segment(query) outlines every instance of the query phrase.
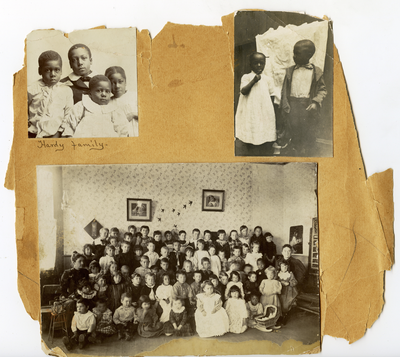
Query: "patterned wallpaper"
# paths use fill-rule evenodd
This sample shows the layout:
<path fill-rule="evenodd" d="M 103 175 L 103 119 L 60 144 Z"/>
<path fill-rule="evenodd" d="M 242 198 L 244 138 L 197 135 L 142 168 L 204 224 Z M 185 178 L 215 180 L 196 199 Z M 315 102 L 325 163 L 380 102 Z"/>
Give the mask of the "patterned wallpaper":
<path fill-rule="evenodd" d="M 94 217 L 104 226 L 110 228 L 116 225 L 123 233 L 131 223 L 137 226 L 142 222 L 133 222 L 127 221 L 127 198 L 144 198 L 152 200 L 152 221 L 142 223 L 150 226 L 150 235 L 155 230 L 172 230 L 176 224 L 178 230 L 183 229 L 189 233 L 195 226 L 202 231 L 206 229 L 214 231 L 222 228 L 226 230 L 237 229 L 243 224 L 250 225 L 252 206 L 252 165 L 236 163 L 226 164 L 157 164 L 94 166 L 63 166 L 63 173 L 64 190 L 68 192 L 69 208 L 64 211 L 65 247 L 65 254 L 81 248 L 83 244 L 91 242 L 91 238 L 83 229 Z M 225 190 L 225 212 L 201 212 L 202 189 Z"/>

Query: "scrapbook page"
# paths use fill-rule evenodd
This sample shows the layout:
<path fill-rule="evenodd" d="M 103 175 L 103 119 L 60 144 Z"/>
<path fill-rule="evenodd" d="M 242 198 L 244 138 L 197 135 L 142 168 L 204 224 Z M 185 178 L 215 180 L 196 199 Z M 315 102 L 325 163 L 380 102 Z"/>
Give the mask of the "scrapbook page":
<path fill-rule="evenodd" d="M 23 229 L 17 230 L 19 287 L 26 310 L 36 319 L 40 319 L 44 350 L 56 355 L 76 353 L 91 355 L 151 355 L 242 354 L 319 353 L 323 335 L 343 337 L 353 342 L 362 337 L 382 311 L 383 271 L 390 269 L 394 259 L 393 232 L 392 174 L 389 170 L 366 180 L 343 74 L 337 52 L 333 46 L 331 87 L 324 98 L 332 102 L 324 123 L 313 143 L 319 152 L 291 145 L 296 142 L 292 118 L 284 120 L 291 135 L 287 143 L 292 154 L 286 154 L 276 137 L 274 150 L 282 150 L 282 157 L 268 157 L 264 152 L 261 158 L 235 156 L 235 92 L 239 93 L 235 75 L 235 13 L 222 18 L 222 26 L 200 27 L 167 24 L 153 41 L 146 30 L 137 33 L 138 112 L 140 116 L 140 135 L 134 140 L 104 136 L 62 137 L 58 137 L 26 138 L 28 105 L 29 65 L 16 75 L 14 88 L 16 129 L 6 185 L 16 191 L 17 222 L 23 222 Z M 221 84 L 218 91 L 209 91 L 216 79 Z M 113 95 L 112 78 L 103 81 Z M 27 152 L 41 153 L 34 160 Z M 347 246 L 346 251 L 337 251 L 337 245 Z M 51 57 L 49 61 L 59 65 L 61 61 Z M 361 290 L 355 280 L 364 282 Z"/>

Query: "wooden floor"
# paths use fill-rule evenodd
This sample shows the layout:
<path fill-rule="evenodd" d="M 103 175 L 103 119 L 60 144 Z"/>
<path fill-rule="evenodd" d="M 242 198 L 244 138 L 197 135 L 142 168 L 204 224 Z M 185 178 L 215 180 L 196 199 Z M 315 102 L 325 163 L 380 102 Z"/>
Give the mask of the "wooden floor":
<path fill-rule="evenodd" d="M 309 312 L 293 309 L 291 316 L 286 325 L 279 330 L 267 333 L 254 329 L 249 329 L 241 334 L 235 334 L 229 333 L 223 336 L 216 337 L 219 341 L 232 342 L 232 343 L 256 340 L 268 340 L 279 345 L 285 341 L 291 339 L 301 342 L 305 345 L 310 345 L 320 340 L 320 325 L 319 316 Z M 105 340 L 102 344 L 90 344 L 83 350 L 75 349 L 70 352 L 84 355 L 107 356 L 132 356 L 155 350 L 158 347 L 171 341 L 173 337 L 162 336 L 155 338 L 143 338 L 136 335 L 132 341 L 119 341 L 115 335 Z M 49 344 L 47 337 L 47 331 L 44 334 L 44 341 L 49 348 L 53 348 L 57 346 L 70 355 L 65 348 L 61 340 L 62 337 L 61 332 L 56 332 L 53 343 Z M 194 337 L 186 337 L 187 341 Z M 175 355 L 180 355 L 179 351 L 176 351 Z M 270 353 L 265 350 L 264 354 Z"/>

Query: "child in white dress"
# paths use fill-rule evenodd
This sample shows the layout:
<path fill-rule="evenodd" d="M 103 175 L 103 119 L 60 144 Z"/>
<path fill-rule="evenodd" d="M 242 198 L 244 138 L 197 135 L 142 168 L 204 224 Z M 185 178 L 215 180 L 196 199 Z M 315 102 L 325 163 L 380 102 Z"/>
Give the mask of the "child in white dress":
<path fill-rule="evenodd" d="M 229 298 L 225 303 L 225 309 L 227 313 L 229 320 L 229 332 L 235 333 L 237 334 L 242 333 L 247 330 L 247 325 L 248 313 L 245 301 L 242 296 L 239 287 L 234 286 L 230 289 Z"/>
<path fill-rule="evenodd" d="M 162 276 L 162 285 L 158 286 L 156 290 L 156 298 L 159 303 L 159 305 L 162 309 L 162 314 L 160 317 L 159 321 L 163 323 L 169 321 L 170 313 L 172 306 L 172 298 L 173 288 L 170 284 L 170 278 L 168 273 L 164 273 Z"/>
<path fill-rule="evenodd" d="M 110 103 L 111 91 L 111 84 L 108 78 L 102 75 L 98 75 L 89 80 L 89 86 L 90 94 L 82 96 L 82 101 L 75 104 L 70 114 L 61 126 L 64 128 L 63 136 L 78 138 L 111 137 L 127 137 L 129 132 L 128 129 L 129 123 L 122 109 L 118 109 L 115 103 Z"/>
<path fill-rule="evenodd" d="M 125 72 L 123 68 L 118 66 L 108 67 L 104 75 L 110 80 L 111 84 L 111 88 L 113 95 L 110 102 L 114 102 L 117 106 L 123 110 L 127 118 L 130 123 L 129 128 L 129 137 L 138 137 L 138 114 L 137 97 L 137 93 L 130 91 L 126 91 L 126 77 Z"/>
<path fill-rule="evenodd" d="M 250 65 L 252 72 L 242 76 L 241 80 L 239 101 L 235 118 L 236 132 L 236 138 L 245 144 L 260 145 L 267 143 L 272 149 L 272 144 L 276 139 L 276 124 L 274 108 L 272 97 L 276 96 L 275 91 L 275 86 L 271 78 L 262 73 L 265 67 L 266 57 L 264 54 L 256 52 L 250 56 Z"/>
<path fill-rule="evenodd" d="M 229 331 L 229 319 L 225 310 L 222 306 L 222 303 L 220 295 L 215 293 L 213 285 L 210 281 L 205 281 L 202 285 L 203 293 L 197 294 L 197 308 L 195 315 L 196 329 L 199 337 L 206 337 L 221 336 Z"/>

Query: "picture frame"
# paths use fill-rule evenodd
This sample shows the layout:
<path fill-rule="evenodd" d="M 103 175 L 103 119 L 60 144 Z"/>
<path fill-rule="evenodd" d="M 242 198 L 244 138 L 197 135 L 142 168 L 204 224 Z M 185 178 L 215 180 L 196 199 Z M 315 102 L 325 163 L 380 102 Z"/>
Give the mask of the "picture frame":
<path fill-rule="evenodd" d="M 207 211 L 222 212 L 224 211 L 224 207 L 225 191 L 223 190 L 215 190 L 203 189 L 202 194 L 202 211 Z"/>
<path fill-rule="evenodd" d="M 298 225 L 300 226 L 294 226 L 290 227 L 289 240 L 288 244 L 292 247 L 293 254 L 303 254 L 303 225 Z"/>
<path fill-rule="evenodd" d="M 131 198 L 127 198 L 127 221 L 151 221 L 152 215 L 152 199 Z"/>

